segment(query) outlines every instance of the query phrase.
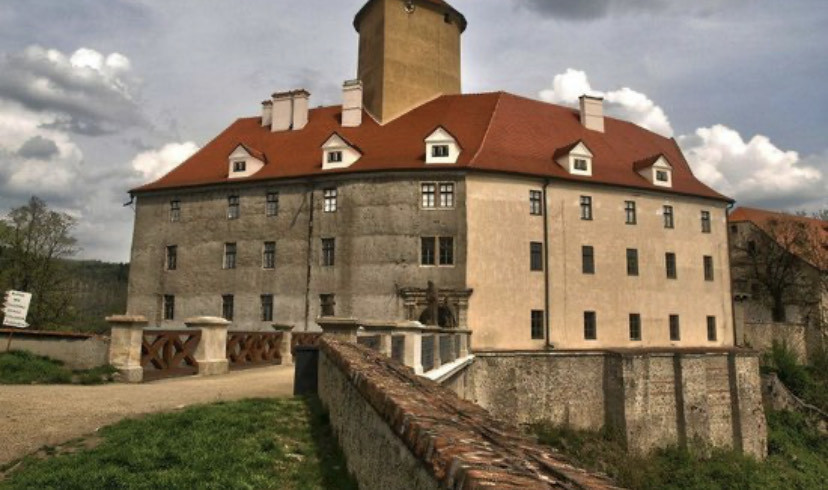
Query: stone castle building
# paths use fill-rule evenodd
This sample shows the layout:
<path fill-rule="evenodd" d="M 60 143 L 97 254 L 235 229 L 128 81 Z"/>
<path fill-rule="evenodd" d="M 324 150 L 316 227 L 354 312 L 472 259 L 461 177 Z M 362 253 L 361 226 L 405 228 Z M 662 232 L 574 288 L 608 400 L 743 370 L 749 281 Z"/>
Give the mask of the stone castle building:
<path fill-rule="evenodd" d="M 426 309 L 427 283 L 437 286 L 441 323 L 472 329 L 474 350 L 596 349 L 650 347 L 726 347 L 734 344 L 727 228 L 728 199 L 697 180 L 675 141 L 603 114 L 603 100 L 584 95 L 578 111 L 505 93 L 461 94 L 461 38 L 467 19 L 442 0 L 369 0 L 353 21 L 359 36 L 358 80 L 343 83 L 343 105 L 310 109 L 310 94 L 303 89 L 277 93 L 263 103 L 261 116 L 238 119 L 191 158 L 160 179 L 131 191 L 137 202 L 127 311 L 146 316 L 157 327 L 181 327 L 185 318 L 200 315 L 225 316 L 238 329 L 265 329 L 274 322 L 313 330 L 320 315 L 387 321 L 419 320 Z"/>

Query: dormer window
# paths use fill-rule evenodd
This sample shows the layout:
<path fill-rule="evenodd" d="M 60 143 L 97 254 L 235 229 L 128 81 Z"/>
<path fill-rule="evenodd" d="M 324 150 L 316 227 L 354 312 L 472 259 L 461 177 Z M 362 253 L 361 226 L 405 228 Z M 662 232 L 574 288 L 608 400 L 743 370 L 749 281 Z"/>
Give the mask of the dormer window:
<path fill-rule="evenodd" d="M 248 177 L 253 175 L 260 171 L 266 164 L 266 158 L 263 153 L 245 144 L 239 144 L 229 156 L 229 164 L 228 175 L 229 179 Z"/>
<path fill-rule="evenodd" d="M 587 176 L 592 176 L 592 165 L 593 155 L 584 142 L 580 140 L 570 145 L 561 148 L 554 153 L 554 161 L 572 175 Z"/>
<path fill-rule="evenodd" d="M 337 133 L 333 133 L 322 146 L 323 154 L 323 170 L 327 170 L 347 168 L 354 164 L 361 158 L 362 154 L 356 147 Z"/>
<path fill-rule="evenodd" d="M 432 157 L 439 158 L 444 158 L 449 156 L 449 145 L 434 145 L 432 148 Z"/>
<path fill-rule="evenodd" d="M 462 150 L 456 139 L 449 131 L 442 127 L 439 127 L 434 131 L 425 139 L 426 149 L 426 164 L 456 164 Z"/>
<path fill-rule="evenodd" d="M 328 163 L 341 163 L 342 161 L 342 151 L 331 151 L 327 153 L 328 157 Z"/>
<path fill-rule="evenodd" d="M 661 187 L 672 187 L 672 166 L 666 158 L 662 155 L 659 155 L 634 163 L 635 170 L 644 178 L 654 185 Z"/>

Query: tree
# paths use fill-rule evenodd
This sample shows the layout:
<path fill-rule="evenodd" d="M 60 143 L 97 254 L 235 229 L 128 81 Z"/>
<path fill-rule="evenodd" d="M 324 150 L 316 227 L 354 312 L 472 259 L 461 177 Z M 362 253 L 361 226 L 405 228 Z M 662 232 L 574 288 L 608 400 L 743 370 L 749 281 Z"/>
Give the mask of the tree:
<path fill-rule="evenodd" d="M 759 287 L 754 289 L 754 294 L 758 299 L 767 301 L 774 321 L 781 322 L 786 321 L 786 304 L 811 305 L 818 302 L 820 282 L 823 277 L 818 265 L 821 260 L 822 248 L 815 236 L 814 227 L 804 220 L 791 217 L 791 219 L 781 218 L 772 218 L 760 223 L 753 223 L 743 239 L 733 246 L 738 253 L 733 262 L 733 267 Z"/>
<path fill-rule="evenodd" d="M 69 234 L 75 225 L 75 219 L 65 213 L 50 210 L 44 201 L 33 196 L 27 205 L 13 209 L 0 223 L 0 270 L 4 271 L 0 279 L 4 288 L 29 292 L 33 295 L 29 313 L 29 322 L 36 327 L 44 327 L 53 324 L 62 318 L 68 310 L 71 298 L 66 287 L 68 277 L 61 259 L 74 255 L 76 240 Z"/>

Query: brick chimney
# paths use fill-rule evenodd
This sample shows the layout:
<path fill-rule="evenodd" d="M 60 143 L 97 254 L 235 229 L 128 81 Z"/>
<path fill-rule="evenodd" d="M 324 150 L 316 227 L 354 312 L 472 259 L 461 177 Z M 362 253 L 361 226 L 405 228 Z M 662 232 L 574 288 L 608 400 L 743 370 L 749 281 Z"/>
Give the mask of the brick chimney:
<path fill-rule="evenodd" d="M 286 131 L 291 129 L 293 114 L 293 102 L 291 92 L 273 93 L 272 106 L 272 123 L 271 128 L 272 132 Z"/>
<path fill-rule="evenodd" d="M 272 125 L 273 105 L 272 100 L 266 100 L 262 102 L 262 108 L 261 127 L 269 127 Z"/>
<path fill-rule="evenodd" d="M 359 80 L 351 80 L 345 82 L 343 86 L 342 127 L 357 127 L 362 124 L 363 106 L 363 83 Z"/>
<path fill-rule="evenodd" d="M 583 95 L 579 98 L 580 102 L 580 109 L 581 123 L 585 128 L 604 133 L 603 98 L 585 95 Z"/>
<path fill-rule="evenodd" d="M 307 125 L 309 113 L 309 99 L 311 94 L 306 89 L 301 89 L 288 92 L 273 93 L 272 107 L 271 130 L 275 132 L 291 130 L 301 130 Z"/>

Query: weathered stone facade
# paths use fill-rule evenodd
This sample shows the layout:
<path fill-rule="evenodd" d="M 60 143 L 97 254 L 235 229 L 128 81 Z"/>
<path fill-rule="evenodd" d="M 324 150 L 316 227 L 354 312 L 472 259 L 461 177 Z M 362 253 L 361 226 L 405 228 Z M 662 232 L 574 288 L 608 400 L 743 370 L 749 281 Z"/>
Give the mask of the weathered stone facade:
<path fill-rule="evenodd" d="M 314 320 L 321 315 L 319 294 L 335 294 L 336 316 L 366 319 L 407 318 L 406 304 L 399 291 L 408 287 L 424 287 L 430 279 L 444 289 L 465 289 L 465 247 L 464 181 L 459 174 L 442 172 L 325 179 L 172 191 L 139 195 L 132 255 L 128 311 L 141 313 L 156 327 L 181 327 L 184 318 L 205 315 L 222 316 L 222 294 L 234 295 L 233 329 L 269 329 L 273 322 L 317 329 Z M 454 237 L 454 265 L 447 267 L 420 267 L 420 239 L 423 235 Z M 454 182 L 455 205 L 451 208 L 421 209 L 420 182 Z M 322 238 L 335 238 L 335 266 L 322 266 Z M 273 321 L 261 321 L 260 298 L 262 294 L 274 295 Z M 275 269 L 263 269 L 263 243 L 276 242 Z M 224 244 L 236 243 L 236 269 L 223 269 Z M 266 194 L 275 191 L 279 193 L 278 215 L 266 217 Z M 175 319 L 163 320 L 163 295 L 175 295 Z M 336 212 L 324 212 L 324 189 L 337 189 Z M 227 220 L 228 196 L 239 196 L 240 218 Z M 166 247 L 177 246 L 177 270 L 166 270 L 165 261 Z M 169 216 L 171 200 L 181 200 L 180 220 L 172 223 Z"/>

